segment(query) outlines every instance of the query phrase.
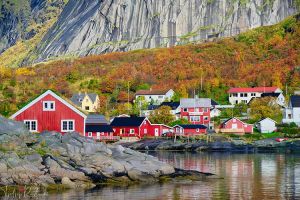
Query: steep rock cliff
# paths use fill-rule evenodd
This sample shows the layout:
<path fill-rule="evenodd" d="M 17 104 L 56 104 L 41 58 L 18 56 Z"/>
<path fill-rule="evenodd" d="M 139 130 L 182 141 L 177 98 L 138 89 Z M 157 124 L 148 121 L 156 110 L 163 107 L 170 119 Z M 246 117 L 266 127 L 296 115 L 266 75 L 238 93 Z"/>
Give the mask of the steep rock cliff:
<path fill-rule="evenodd" d="M 58 21 L 48 32 L 35 52 L 35 56 L 38 56 L 35 62 L 43 61 L 53 57 L 66 56 L 82 56 L 117 51 L 125 51 L 144 48 L 165 47 L 182 44 L 193 41 L 199 41 L 221 37 L 236 35 L 249 29 L 261 26 L 275 24 L 286 17 L 296 13 L 296 5 L 295 0 L 194 0 L 82 0 L 70 0 L 64 9 Z"/>

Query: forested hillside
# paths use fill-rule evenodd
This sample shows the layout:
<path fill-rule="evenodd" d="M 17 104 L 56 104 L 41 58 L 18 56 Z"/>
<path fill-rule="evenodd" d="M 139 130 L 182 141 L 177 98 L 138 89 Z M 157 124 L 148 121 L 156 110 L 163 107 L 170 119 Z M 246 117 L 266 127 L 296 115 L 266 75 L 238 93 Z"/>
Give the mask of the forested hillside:
<path fill-rule="evenodd" d="M 0 67 L 0 110 L 2 114 L 9 115 L 25 104 L 29 100 L 49 88 L 54 90 L 68 97 L 74 92 L 81 91 L 90 91 L 97 92 L 101 97 L 101 113 L 110 110 L 110 114 L 120 113 L 126 109 L 124 103 L 127 99 L 127 88 L 129 84 L 131 98 L 137 89 L 154 88 L 173 88 L 177 93 L 176 98 L 189 96 L 195 91 L 202 96 L 211 97 L 220 102 L 226 102 L 226 90 L 232 86 L 277 86 L 283 88 L 287 85 L 289 94 L 300 85 L 300 16 L 293 16 L 274 26 L 258 28 L 232 38 L 227 38 L 214 42 L 148 50 L 139 50 L 122 53 L 111 53 L 104 55 L 90 56 L 78 59 L 63 60 L 40 64 L 33 67 L 15 69 Z"/>

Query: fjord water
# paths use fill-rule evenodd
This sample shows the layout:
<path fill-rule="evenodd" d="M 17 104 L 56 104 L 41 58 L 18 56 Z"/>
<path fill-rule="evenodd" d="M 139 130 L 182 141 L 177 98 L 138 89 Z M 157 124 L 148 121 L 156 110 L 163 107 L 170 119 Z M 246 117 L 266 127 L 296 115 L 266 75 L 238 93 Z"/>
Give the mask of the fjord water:
<path fill-rule="evenodd" d="M 182 199 L 186 200 L 193 199 L 256 199 L 260 200 L 267 199 L 275 200 L 280 199 L 300 199 L 300 155 L 290 154 L 242 154 L 220 153 L 193 153 L 171 152 L 148 152 L 153 156 L 158 157 L 161 161 L 169 163 L 177 167 L 205 172 L 212 172 L 224 178 L 197 182 L 191 182 L 187 181 L 172 183 L 145 185 L 138 185 L 127 187 L 106 187 L 85 191 L 68 191 L 62 194 L 49 195 L 48 199 L 80 199 L 139 200 L 173 200 Z"/>

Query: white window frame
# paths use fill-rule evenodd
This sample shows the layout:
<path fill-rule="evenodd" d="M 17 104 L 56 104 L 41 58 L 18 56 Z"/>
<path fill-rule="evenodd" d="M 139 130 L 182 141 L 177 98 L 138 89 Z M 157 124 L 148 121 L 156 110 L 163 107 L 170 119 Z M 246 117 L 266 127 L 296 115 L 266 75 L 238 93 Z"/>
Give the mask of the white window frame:
<path fill-rule="evenodd" d="M 188 108 L 183 108 L 183 112 L 188 112 Z"/>
<path fill-rule="evenodd" d="M 88 132 L 88 137 L 93 137 L 93 133 L 92 132 Z"/>
<path fill-rule="evenodd" d="M 55 111 L 55 101 L 43 101 L 43 111 Z M 51 106 L 49 105 L 53 104 L 53 108 L 51 110 Z M 47 103 L 47 108 L 45 108 L 45 106 Z"/>
<path fill-rule="evenodd" d="M 66 120 L 61 120 L 61 132 L 71 132 L 75 131 L 75 120 L 68 120 L 64 119 Z M 73 128 L 71 131 L 69 128 L 69 122 L 73 121 L 71 122 L 73 122 Z M 63 127 L 63 123 L 66 122 L 67 122 L 67 130 L 64 130 Z"/>
<path fill-rule="evenodd" d="M 199 132 L 201 130 L 198 128 L 197 127 L 196 132 Z"/>
<path fill-rule="evenodd" d="M 129 131 L 130 134 L 135 134 L 135 130 L 134 129 L 130 129 L 130 133 Z"/>
<path fill-rule="evenodd" d="M 96 134 L 96 138 L 99 139 L 100 139 L 100 138 L 102 134 L 103 133 L 97 132 Z"/>
<path fill-rule="evenodd" d="M 147 134 L 147 129 L 144 129 L 144 134 Z"/>
<path fill-rule="evenodd" d="M 31 123 L 29 125 L 29 131 L 32 132 L 37 132 L 38 130 L 38 124 L 37 120 L 24 120 L 24 123 L 26 127 L 26 122 L 27 122 Z M 32 130 L 31 127 L 32 129 L 32 122 L 35 122 L 36 124 L 36 130 Z"/>

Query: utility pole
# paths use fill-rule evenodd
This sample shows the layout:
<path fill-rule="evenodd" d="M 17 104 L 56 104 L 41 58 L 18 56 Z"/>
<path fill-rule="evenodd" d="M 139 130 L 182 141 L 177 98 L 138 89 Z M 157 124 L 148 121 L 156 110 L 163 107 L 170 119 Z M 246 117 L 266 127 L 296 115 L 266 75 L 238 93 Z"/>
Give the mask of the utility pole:
<path fill-rule="evenodd" d="M 130 115 L 129 102 L 129 97 L 130 99 L 129 94 L 130 88 L 129 87 L 129 83 L 130 83 L 128 80 L 128 89 L 127 93 L 128 91 L 127 104 L 128 102 L 127 107 L 128 111 L 128 115 Z"/>

